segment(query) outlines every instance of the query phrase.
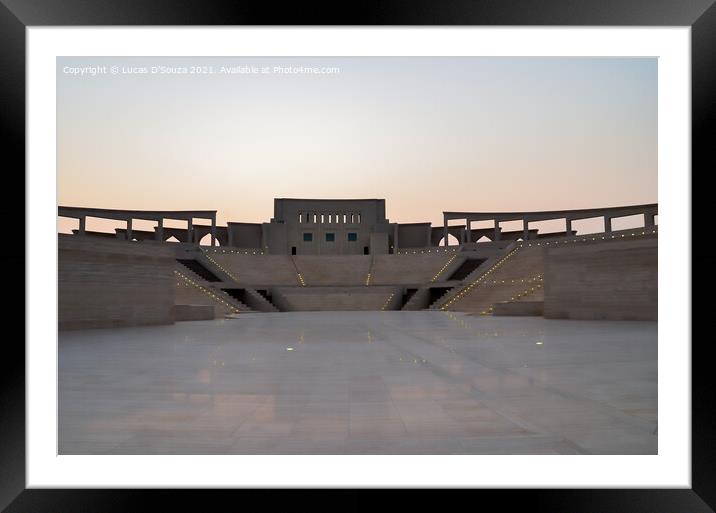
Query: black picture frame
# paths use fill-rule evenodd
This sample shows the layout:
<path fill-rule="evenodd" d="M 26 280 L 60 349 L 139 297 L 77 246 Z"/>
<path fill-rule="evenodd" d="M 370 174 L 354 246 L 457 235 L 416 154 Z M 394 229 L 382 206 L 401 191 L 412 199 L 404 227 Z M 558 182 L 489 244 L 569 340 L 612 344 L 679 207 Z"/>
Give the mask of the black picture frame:
<path fill-rule="evenodd" d="M 715 168 L 716 100 L 716 7 L 713 0 L 466 0 L 455 1 L 397 0 L 350 3 L 297 3 L 279 6 L 267 1 L 131 0 L 0 0 L 0 140 L 5 181 L 16 179 L 16 183 L 8 185 L 16 201 L 23 202 L 25 158 L 25 29 L 32 26 L 174 25 L 362 25 L 641 26 L 691 26 L 692 61 L 692 234 L 696 240 L 707 234 L 705 209 L 711 205 L 708 187 L 693 187 L 696 178 Z M 450 500 L 466 499 L 472 505 L 489 504 L 507 510 L 563 512 L 708 512 L 716 508 L 716 381 L 709 356 L 710 337 L 692 337 L 692 489 L 613 489 L 555 490 L 523 489 L 451 491 Z M 237 508 L 254 498 L 269 504 L 285 495 L 274 490 L 105 490 L 25 489 L 25 349 L 19 336 L 7 336 L 2 344 L 0 406 L 0 509 L 10 512 L 31 511 L 73 512 L 78 511 L 127 511 L 184 509 L 207 510 L 207 501 L 232 500 Z M 716 302 L 706 294 L 711 286 L 715 257 L 702 250 L 692 257 L 692 331 L 699 324 L 703 325 Z M 335 489 L 320 492 L 302 491 L 291 496 L 335 509 L 368 509 L 390 497 L 393 491 L 344 492 L 348 496 L 334 497 Z M 24 265 L 24 245 L 16 237 L 12 240 L 19 250 L 2 252 L 2 261 L 7 290 L 21 290 L 19 271 L 33 272 Z M 400 498 L 406 509 L 418 505 L 444 508 L 449 505 L 439 493 L 428 498 L 423 490 L 414 490 Z M 2 202 L 5 218 L 16 229 L 18 214 L 25 206 Z M 688 343 L 688 340 L 673 340 L 668 343 Z"/>

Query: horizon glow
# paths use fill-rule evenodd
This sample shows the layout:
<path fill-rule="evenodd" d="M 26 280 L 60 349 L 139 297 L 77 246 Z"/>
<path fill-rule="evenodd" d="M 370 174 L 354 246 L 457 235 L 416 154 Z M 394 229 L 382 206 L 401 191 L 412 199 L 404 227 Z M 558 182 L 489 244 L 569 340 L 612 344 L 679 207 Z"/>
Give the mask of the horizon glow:
<path fill-rule="evenodd" d="M 274 197 L 332 198 L 384 198 L 390 222 L 429 222 L 441 226 L 443 211 L 523 211 L 592 208 L 657 202 L 657 58 L 455 57 L 190 57 L 69 57 L 57 59 L 57 158 L 58 202 L 63 205 L 136 210 L 218 210 L 217 221 L 266 222 L 272 217 Z M 234 68 L 234 73 L 192 74 L 137 72 L 165 65 L 171 72 L 194 66 Z M 339 73 L 313 74 L 274 72 L 275 67 L 339 68 Z M 96 221 L 87 230 L 111 231 L 118 223 Z M 59 218 L 59 231 L 68 232 L 77 222 Z M 121 72 L 87 73 L 116 66 Z M 252 68 L 270 67 L 271 73 L 253 73 Z"/>

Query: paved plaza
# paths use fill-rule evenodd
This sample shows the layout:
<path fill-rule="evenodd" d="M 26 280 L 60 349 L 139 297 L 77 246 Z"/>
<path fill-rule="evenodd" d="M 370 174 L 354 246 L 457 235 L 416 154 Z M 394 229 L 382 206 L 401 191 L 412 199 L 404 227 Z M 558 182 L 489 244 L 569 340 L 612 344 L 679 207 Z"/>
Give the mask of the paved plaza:
<path fill-rule="evenodd" d="M 540 317 L 490 317 L 431 311 L 390 311 L 382 312 L 299 312 L 240 314 L 234 319 L 186 322 L 163 326 L 59 332 L 59 454 L 657 454 L 657 322 L 547 320 Z"/>

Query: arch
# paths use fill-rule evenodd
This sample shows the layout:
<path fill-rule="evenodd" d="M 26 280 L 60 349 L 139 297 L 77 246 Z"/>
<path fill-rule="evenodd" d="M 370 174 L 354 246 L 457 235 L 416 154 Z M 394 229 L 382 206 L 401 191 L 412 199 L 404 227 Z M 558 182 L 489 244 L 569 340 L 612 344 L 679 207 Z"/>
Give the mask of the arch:
<path fill-rule="evenodd" d="M 211 235 L 212 234 L 208 233 L 202 237 L 199 242 L 200 247 L 201 246 L 211 246 Z M 215 242 L 214 246 L 220 246 L 220 244 L 218 238 L 215 238 Z"/>
<path fill-rule="evenodd" d="M 455 246 L 460 245 L 460 243 L 458 239 L 453 235 L 452 234 L 448 234 L 448 246 Z M 442 247 L 444 243 L 444 237 L 441 237 L 439 241 L 438 246 Z"/>

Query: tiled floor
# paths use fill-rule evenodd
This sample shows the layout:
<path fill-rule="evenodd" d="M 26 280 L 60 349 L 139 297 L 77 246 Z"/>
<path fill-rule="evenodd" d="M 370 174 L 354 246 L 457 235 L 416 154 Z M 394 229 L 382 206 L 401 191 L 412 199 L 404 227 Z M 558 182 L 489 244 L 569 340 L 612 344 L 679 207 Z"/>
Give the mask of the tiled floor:
<path fill-rule="evenodd" d="M 62 332 L 59 344 L 59 453 L 68 454 L 655 454 L 657 450 L 657 325 L 653 322 L 568 321 L 521 317 L 476 317 L 440 312 L 313 312 L 309 313 L 242 314 L 236 319 L 179 323 L 172 326 Z"/>

